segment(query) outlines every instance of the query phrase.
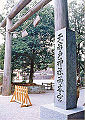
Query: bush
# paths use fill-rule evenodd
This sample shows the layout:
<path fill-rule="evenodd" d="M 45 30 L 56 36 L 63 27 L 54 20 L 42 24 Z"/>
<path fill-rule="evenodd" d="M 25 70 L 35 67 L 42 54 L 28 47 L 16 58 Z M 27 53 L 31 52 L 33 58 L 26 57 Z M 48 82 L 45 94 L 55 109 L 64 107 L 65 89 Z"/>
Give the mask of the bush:
<path fill-rule="evenodd" d="M 3 75 L 0 75 L 0 84 L 4 83 L 3 82 Z"/>

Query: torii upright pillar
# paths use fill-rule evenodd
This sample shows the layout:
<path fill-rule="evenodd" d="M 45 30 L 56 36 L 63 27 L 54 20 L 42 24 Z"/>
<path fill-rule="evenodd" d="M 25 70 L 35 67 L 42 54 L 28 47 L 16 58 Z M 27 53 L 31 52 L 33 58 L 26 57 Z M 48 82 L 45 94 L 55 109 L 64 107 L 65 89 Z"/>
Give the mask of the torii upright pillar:
<path fill-rule="evenodd" d="M 2 95 L 7 96 L 11 94 L 11 33 L 9 32 L 9 28 L 10 29 L 12 24 L 12 20 L 8 18 L 7 17 L 6 24 L 6 36 L 5 47 L 5 51 L 4 64 L 4 69 L 3 82 Z"/>
<path fill-rule="evenodd" d="M 68 15 L 68 9 L 67 4 L 67 0 L 55 0 L 54 3 L 54 7 L 55 21 L 55 32 L 61 29 L 67 27 L 65 28 L 69 28 Z"/>

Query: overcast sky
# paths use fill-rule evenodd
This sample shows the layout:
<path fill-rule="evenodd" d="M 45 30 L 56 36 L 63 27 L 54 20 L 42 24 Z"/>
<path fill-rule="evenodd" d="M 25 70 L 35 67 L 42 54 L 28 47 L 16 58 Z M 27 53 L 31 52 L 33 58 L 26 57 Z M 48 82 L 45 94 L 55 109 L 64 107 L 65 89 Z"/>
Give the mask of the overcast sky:
<path fill-rule="evenodd" d="M 6 0 L 0 0 L 0 13 L 1 15 L 3 10 L 5 3 L 6 5 Z M 0 33 L 0 44 L 3 43 L 3 37 Z M 72 1 L 74 0 L 68 0 L 68 3 Z M 53 4 L 53 0 L 52 0 L 51 4 Z M 80 0 L 75 0 L 78 1 L 82 1 Z M 14 1 L 18 1 L 20 0 L 16 0 Z"/>

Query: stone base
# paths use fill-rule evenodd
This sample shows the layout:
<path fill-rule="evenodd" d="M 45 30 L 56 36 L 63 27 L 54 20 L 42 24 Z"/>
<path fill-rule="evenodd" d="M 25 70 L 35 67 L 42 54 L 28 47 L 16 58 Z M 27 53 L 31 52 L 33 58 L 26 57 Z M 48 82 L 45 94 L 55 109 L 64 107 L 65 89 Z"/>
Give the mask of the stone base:
<path fill-rule="evenodd" d="M 40 109 L 40 120 L 85 120 L 85 108 L 81 107 L 73 108 L 75 109 L 66 110 L 56 107 L 54 107 L 54 104 L 49 104 L 47 105 L 41 106 Z"/>

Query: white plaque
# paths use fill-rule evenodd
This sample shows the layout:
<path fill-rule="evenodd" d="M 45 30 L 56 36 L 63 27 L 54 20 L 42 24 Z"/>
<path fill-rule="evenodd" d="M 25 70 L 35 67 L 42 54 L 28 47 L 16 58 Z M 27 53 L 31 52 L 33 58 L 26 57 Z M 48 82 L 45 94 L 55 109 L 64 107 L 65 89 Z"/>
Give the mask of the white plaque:
<path fill-rule="evenodd" d="M 59 105 L 60 106 L 61 106 L 67 102 L 65 102 L 66 98 L 66 28 L 64 28 L 60 30 L 55 32 L 55 104 Z"/>

